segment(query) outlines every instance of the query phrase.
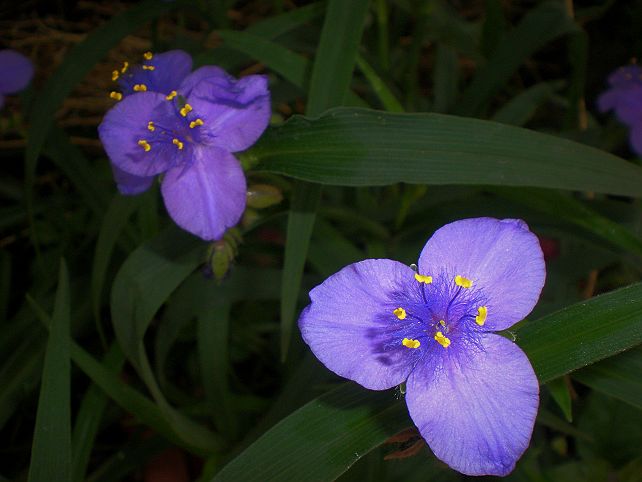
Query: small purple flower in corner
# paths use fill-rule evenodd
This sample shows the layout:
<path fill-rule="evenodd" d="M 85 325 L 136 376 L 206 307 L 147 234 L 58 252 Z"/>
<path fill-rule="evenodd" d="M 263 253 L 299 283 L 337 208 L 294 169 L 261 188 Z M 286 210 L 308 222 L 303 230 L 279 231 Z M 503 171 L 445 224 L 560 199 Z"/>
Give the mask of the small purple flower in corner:
<path fill-rule="evenodd" d="M 4 106 L 4 94 L 12 94 L 21 91 L 28 85 L 32 78 L 34 73 L 34 68 L 30 59 L 20 53 L 13 50 L 6 49 L 0 51 L 0 109 Z"/>
<path fill-rule="evenodd" d="M 169 214 L 179 226 L 205 240 L 219 240 L 226 230 L 238 222 L 245 208 L 246 196 L 246 180 L 240 164 L 232 154 L 249 148 L 266 129 L 271 113 L 267 77 L 259 75 L 248 76 L 237 80 L 218 67 L 201 67 L 183 78 L 176 89 L 165 92 L 167 85 L 157 79 L 147 85 L 139 81 L 141 72 L 135 70 L 133 80 L 128 78 L 127 85 L 133 85 L 131 93 L 123 87 L 124 96 L 106 115 L 99 128 L 100 138 L 111 161 L 119 192 L 128 195 L 137 194 L 148 189 L 157 175 L 162 175 L 161 191 Z M 153 74 L 159 70 L 159 62 L 154 70 L 144 69 Z"/>
<path fill-rule="evenodd" d="M 632 148 L 638 155 L 642 157 L 642 68 L 636 64 L 631 64 L 617 69 L 608 78 L 610 88 L 598 97 L 598 109 L 603 112 L 613 110 L 618 120 L 630 128 L 629 138 Z"/>
<path fill-rule="evenodd" d="M 478 218 L 453 222 L 437 230 L 422 250 L 416 271 L 399 262 L 386 259 L 370 259 L 349 265 L 330 277 L 310 292 L 311 303 L 301 314 L 299 325 L 303 338 L 320 361 L 329 369 L 370 389 L 384 390 L 406 382 L 406 400 L 410 416 L 436 456 L 454 469 L 468 475 L 508 475 L 529 444 L 539 403 L 539 383 L 529 361 L 517 344 L 493 332 L 507 329 L 530 313 L 538 300 L 545 281 L 545 263 L 538 240 L 522 220 Z"/>

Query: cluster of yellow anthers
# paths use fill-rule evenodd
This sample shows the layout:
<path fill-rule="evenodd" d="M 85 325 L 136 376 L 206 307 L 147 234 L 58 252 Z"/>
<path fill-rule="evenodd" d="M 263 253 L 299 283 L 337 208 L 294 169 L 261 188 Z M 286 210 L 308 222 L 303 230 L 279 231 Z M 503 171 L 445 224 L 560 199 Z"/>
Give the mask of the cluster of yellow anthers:
<path fill-rule="evenodd" d="M 122 67 L 118 70 L 112 70 L 112 81 L 117 81 L 121 75 L 125 74 L 129 68 L 129 63 L 125 60 Z M 123 99 L 123 94 L 117 91 L 113 91 L 109 93 L 109 97 L 115 100 L 119 101 Z M 147 91 L 147 86 L 142 83 L 133 85 L 133 90 L 136 92 L 143 92 Z M 146 52 L 142 55 L 144 59 L 150 61 L 153 57 L 153 52 Z M 143 70 L 153 71 L 156 67 L 152 65 L 142 65 Z"/>
<path fill-rule="evenodd" d="M 483 326 L 487 318 L 488 310 L 486 306 L 479 306 L 475 317 L 475 321 L 479 326 Z M 472 287 L 473 281 L 460 275 L 456 275 L 454 279 L 455 284 L 461 288 L 468 289 Z M 442 331 L 437 331 L 434 336 L 434 340 L 444 348 L 448 348 L 452 341 L 444 335 Z M 404 338 L 402 341 L 402 345 L 408 348 L 413 349 L 419 348 L 421 343 L 418 339 Z M 415 273 L 414 277 L 417 282 L 426 284 L 430 284 L 433 280 L 431 276 Z M 406 309 L 399 307 L 393 310 L 393 314 L 400 320 L 404 320 L 407 316 Z M 446 322 L 440 319 L 439 323 L 442 327 L 446 327 Z"/>
<path fill-rule="evenodd" d="M 192 105 L 185 103 L 178 112 L 185 118 L 188 114 L 193 111 Z M 151 145 L 146 139 L 140 139 L 137 143 L 145 152 L 149 152 L 151 149 Z M 201 118 L 197 118 L 189 122 L 189 128 L 191 129 L 205 125 L 204 122 Z M 184 150 L 184 142 L 177 138 L 173 138 L 172 143 L 179 150 Z M 156 126 L 153 121 L 149 121 L 146 128 L 151 132 L 156 131 Z M 173 100 L 179 94 L 175 91 L 173 91 L 165 97 L 169 101 Z"/>

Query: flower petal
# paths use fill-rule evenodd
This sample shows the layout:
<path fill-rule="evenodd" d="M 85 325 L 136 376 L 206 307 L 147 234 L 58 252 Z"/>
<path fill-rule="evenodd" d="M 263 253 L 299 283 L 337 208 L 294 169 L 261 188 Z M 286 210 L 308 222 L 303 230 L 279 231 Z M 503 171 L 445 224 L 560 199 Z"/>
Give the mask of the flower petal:
<path fill-rule="evenodd" d="M 488 301 L 487 307 L 488 313 L 483 329 L 489 331 L 504 330 L 524 318 L 532 310 L 540 295 L 545 279 L 545 265 L 542 251 L 537 238 L 522 220 L 501 220 L 490 218 L 475 218 L 453 222 L 437 230 L 424 247 L 419 259 L 419 269 L 421 273 L 433 275 L 444 272 L 460 275 L 473 281 L 473 289 L 478 289 Z"/>
<path fill-rule="evenodd" d="M 270 98 L 267 83 L 267 77 L 259 75 L 246 76 L 238 81 L 226 74 L 222 75 L 219 69 L 209 68 L 210 76 L 204 75 L 201 81 L 194 85 L 188 97 L 188 101 L 193 108 L 195 113 L 204 120 L 206 128 L 212 137 L 212 144 L 232 152 L 238 152 L 246 149 L 256 142 L 267 126 L 271 115 Z M 206 68 L 197 70 L 193 75 Z"/>
<path fill-rule="evenodd" d="M 155 176 L 147 177 L 141 177 L 130 174 L 120 169 L 112 164 L 112 170 L 115 182 L 116 181 L 119 192 L 124 195 L 137 195 L 147 190 L 152 184 Z"/>
<path fill-rule="evenodd" d="M 34 70 L 33 64 L 29 58 L 13 50 L 5 49 L 7 50 L 0 50 L 0 93 L 15 93 L 25 88 L 29 83 L 33 76 Z"/>
<path fill-rule="evenodd" d="M 512 471 L 516 462 L 528 446 L 537 412 L 539 387 L 537 379 L 526 356 L 517 345 L 498 335 L 484 333 L 480 348 L 470 348 L 450 358 L 444 357 L 444 363 L 437 368 L 419 364 L 408 378 L 406 399 L 410 415 L 435 455 L 454 469 L 468 475 L 505 475 Z"/>
<path fill-rule="evenodd" d="M 153 92 L 144 92 L 128 96 L 118 103 L 108 111 L 98 129 L 101 141 L 112 163 L 120 169 L 130 174 L 141 177 L 150 177 L 166 171 L 178 162 L 178 157 L 181 153 L 169 143 L 162 143 L 154 144 L 150 139 L 154 136 L 147 128 L 149 122 L 153 121 L 160 125 L 166 124 L 171 127 L 175 121 L 176 117 L 171 103 L 166 101 L 164 95 Z M 142 140 L 150 140 L 150 150 L 146 151 L 137 143 Z"/>
<path fill-rule="evenodd" d="M 142 65 L 133 66 L 130 71 L 120 77 L 118 81 L 124 95 L 129 95 L 135 93 L 133 89 L 134 85 L 139 84 L 144 84 L 148 91 L 161 93 L 166 95 L 172 91 L 177 90 L 182 82 L 190 73 L 192 66 L 192 58 L 188 53 L 182 50 L 172 50 L 158 54 L 154 54 L 152 59 L 144 61 Z"/>
<path fill-rule="evenodd" d="M 630 130 L 629 137 L 630 143 L 632 148 L 639 157 L 642 157 L 642 118 L 640 121 L 632 125 Z"/>
<path fill-rule="evenodd" d="M 299 325 L 303 338 L 316 356 L 325 366 L 340 376 L 353 380 L 367 388 L 377 390 L 388 389 L 404 381 L 410 372 L 417 353 L 412 349 L 402 346 L 397 339 L 391 346 L 391 330 L 395 319 L 393 313 L 395 299 L 417 291 L 408 287 L 409 282 L 414 280 L 414 271 L 401 263 L 386 259 L 368 259 L 348 266 L 331 276 L 310 292 L 311 303 L 303 312 L 299 320 Z"/>
<path fill-rule="evenodd" d="M 246 196 L 246 183 L 244 174 L 238 161 L 227 151 L 213 147 L 198 146 L 194 148 L 194 162 L 188 167 L 178 166 L 168 171 L 163 179 L 161 188 L 166 207 L 170 215 L 179 226 L 205 240 L 220 239 L 227 228 L 234 226 L 239 220 L 245 208 Z"/>
<path fill-rule="evenodd" d="M 186 77 L 177 89 L 179 93 L 185 97 L 189 97 L 194 87 L 202 81 L 207 79 L 211 83 L 215 85 L 220 85 L 224 86 L 234 82 L 236 80 L 222 68 L 215 66 L 204 66 L 197 69 Z"/>

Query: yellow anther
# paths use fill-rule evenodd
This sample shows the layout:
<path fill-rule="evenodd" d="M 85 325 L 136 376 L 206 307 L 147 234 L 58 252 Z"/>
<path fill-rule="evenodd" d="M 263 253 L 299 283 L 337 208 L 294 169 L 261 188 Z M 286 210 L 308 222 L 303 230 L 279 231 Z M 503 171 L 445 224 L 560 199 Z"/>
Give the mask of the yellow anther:
<path fill-rule="evenodd" d="M 446 322 L 444 320 L 440 320 L 439 323 L 442 327 L 445 327 L 446 326 Z"/>
<path fill-rule="evenodd" d="M 153 57 L 153 53 L 149 51 L 143 54 L 144 59 L 147 60 L 151 60 Z"/>
<path fill-rule="evenodd" d="M 193 110 L 190 104 L 185 104 L 179 111 L 182 116 L 185 117 Z"/>
<path fill-rule="evenodd" d="M 119 77 L 119 75 L 120 75 L 118 70 L 114 70 L 113 72 L 112 70 L 112 81 L 116 81 Z"/>
<path fill-rule="evenodd" d="M 456 285 L 465 288 L 470 288 L 473 284 L 472 280 L 466 278 L 459 275 L 457 275 L 454 280 Z"/>
<path fill-rule="evenodd" d="M 174 99 L 177 95 L 177 91 L 173 90 L 166 96 L 166 100 L 170 100 Z"/>
<path fill-rule="evenodd" d="M 135 84 L 133 88 L 134 91 L 139 92 L 143 92 L 147 91 L 147 86 L 144 84 Z"/>
<path fill-rule="evenodd" d="M 400 320 L 402 320 L 406 318 L 407 314 L 404 308 L 400 307 L 393 310 L 393 314 Z"/>
<path fill-rule="evenodd" d="M 145 140 L 139 140 L 137 144 L 144 149 L 145 153 L 146 152 L 150 151 L 151 147 L 151 145 Z"/>
<path fill-rule="evenodd" d="M 176 145 L 179 150 L 182 150 L 184 146 L 183 142 L 182 142 L 178 139 L 174 138 L 172 141 L 173 144 Z"/>
<path fill-rule="evenodd" d="M 205 123 L 199 118 L 198 118 L 195 120 L 190 122 L 189 127 L 192 128 L 199 126 L 201 126 Z"/>
<path fill-rule="evenodd" d="M 404 338 L 402 341 L 402 345 L 408 348 L 414 349 L 418 348 L 421 344 L 419 340 L 414 339 Z"/>
<path fill-rule="evenodd" d="M 155 126 L 153 121 L 149 121 L 147 127 L 148 130 L 153 132 L 154 130 L 155 132 Z"/>
<path fill-rule="evenodd" d="M 129 67 L 129 63 L 126 61 L 123 62 L 123 67 L 121 69 L 121 73 L 123 73 L 123 74 L 127 71 Z"/>
<path fill-rule="evenodd" d="M 442 332 L 441 333 L 440 331 L 435 334 L 434 338 L 442 347 L 447 348 L 451 343 L 450 339 L 444 336 Z"/>
<path fill-rule="evenodd" d="M 432 276 L 425 275 L 421 275 L 417 273 L 415 273 L 414 276 L 416 280 L 417 281 L 421 283 L 429 284 L 433 282 Z"/>
<path fill-rule="evenodd" d="M 480 326 L 483 326 L 487 318 L 487 313 L 488 311 L 486 306 L 480 306 L 477 311 L 478 313 L 475 318 L 476 323 Z"/>
<path fill-rule="evenodd" d="M 147 70 L 151 71 L 155 70 L 155 66 L 151 65 L 143 65 L 142 68 L 143 70 Z"/>
<path fill-rule="evenodd" d="M 110 91 L 109 97 L 118 101 L 122 99 L 122 93 L 116 92 L 117 91 L 112 91 L 111 93 Z"/>

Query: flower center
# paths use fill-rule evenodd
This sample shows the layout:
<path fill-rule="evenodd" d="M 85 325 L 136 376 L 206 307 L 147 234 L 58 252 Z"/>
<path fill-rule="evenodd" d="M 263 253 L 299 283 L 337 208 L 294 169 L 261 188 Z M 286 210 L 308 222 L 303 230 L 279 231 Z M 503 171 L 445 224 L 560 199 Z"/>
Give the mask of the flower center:
<path fill-rule="evenodd" d="M 455 346 L 472 337 L 485 324 L 488 314 L 487 302 L 482 292 L 476 287 L 473 279 L 468 278 L 461 274 L 453 275 L 440 274 L 433 279 L 432 275 L 415 273 L 414 277 L 421 301 L 421 303 L 405 301 L 391 310 L 400 329 L 395 331 L 399 344 L 406 348 L 414 350 L 435 348 L 446 349 L 453 345 Z"/>

